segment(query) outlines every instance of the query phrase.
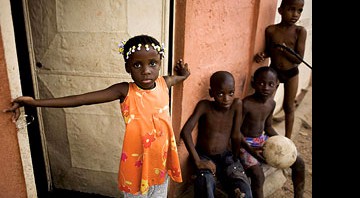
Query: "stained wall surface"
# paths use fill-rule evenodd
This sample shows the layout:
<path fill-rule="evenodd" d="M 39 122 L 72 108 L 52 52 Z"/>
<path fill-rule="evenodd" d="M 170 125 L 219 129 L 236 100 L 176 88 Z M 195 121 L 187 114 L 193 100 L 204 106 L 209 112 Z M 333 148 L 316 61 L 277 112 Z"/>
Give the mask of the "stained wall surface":
<path fill-rule="evenodd" d="M 180 53 L 184 53 L 184 59 L 189 65 L 191 73 L 188 79 L 184 81 L 180 98 L 174 98 L 174 104 L 178 99 L 181 104 L 181 116 L 174 115 L 173 119 L 176 136 L 179 137 L 180 130 L 183 125 L 192 112 L 197 102 L 202 99 L 211 99 L 208 93 L 209 85 L 209 80 L 212 73 L 219 70 L 225 70 L 231 72 L 235 78 L 235 96 L 241 98 L 247 94 L 249 81 L 253 68 L 257 66 L 253 62 L 253 56 L 263 45 L 263 33 L 264 27 L 273 22 L 275 17 L 276 1 L 263 1 L 229 0 L 225 5 L 222 1 L 194 0 L 182 4 L 178 4 L 176 11 L 187 13 L 177 17 L 186 17 L 180 21 L 176 21 L 183 24 L 175 23 L 177 28 L 181 30 L 175 37 L 183 36 L 185 41 L 177 40 L 183 47 L 183 52 L 177 52 L 175 48 L 175 54 Z M 188 160 L 188 152 L 180 139 L 178 146 L 179 150 L 184 182 L 180 184 L 176 184 L 172 183 L 171 188 L 170 196 L 177 197 L 188 196 L 189 183 L 191 182 L 192 167 Z M 193 138 L 196 138 L 196 131 L 193 131 Z"/>
<path fill-rule="evenodd" d="M 183 55 L 185 61 L 189 63 L 191 74 L 189 78 L 184 82 L 182 87 L 175 90 L 174 104 L 181 104 L 181 107 L 174 105 L 173 123 L 176 137 L 179 139 L 179 150 L 184 182 L 180 184 L 171 184 L 170 196 L 177 197 L 187 196 L 189 192 L 188 184 L 191 183 L 192 167 L 188 159 L 188 152 L 183 143 L 179 138 L 181 128 L 192 112 L 197 102 L 202 99 L 211 99 L 208 94 L 209 84 L 209 79 L 212 73 L 218 70 L 225 70 L 229 71 L 234 75 L 236 83 L 235 90 L 235 96 L 241 98 L 253 92 L 250 86 L 250 82 L 252 74 L 258 67 L 269 64 L 269 59 L 259 65 L 253 61 L 253 56 L 258 52 L 264 50 L 265 39 L 264 36 L 265 29 L 268 25 L 273 24 L 279 20 L 277 9 L 281 1 L 273 0 L 261 1 L 263 0 L 249 1 L 228 0 L 226 4 L 220 1 L 210 0 L 195 0 L 193 1 L 178 1 L 176 8 L 176 22 L 175 45 L 181 47 L 178 51 L 175 48 L 175 55 Z M 312 25 L 311 21 L 312 5 L 312 1 L 306 1 L 303 14 L 299 24 L 304 26 L 308 31 L 308 35 L 305 58 L 311 65 L 312 43 Z M 311 70 L 302 65 L 300 66 L 300 80 L 298 94 L 303 89 L 309 86 L 311 82 Z M 277 103 L 276 111 L 279 111 L 282 106 L 282 101 L 283 91 L 280 87 L 275 99 Z M 193 139 L 196 141 L 197 130 L 195 129 L 193 133 Z"/>
<path fill-rule="evenodd" d="M 1 177 L 0 182 L 0 197 L 26 197 L 26 188 L 22 169 L 23 169 L 21 161 L 19 148 L 17 136 L 17 131 L 15 125 L 11 122 L 11 118 L 12 114 L 8 114 L 0 113 L 0 137 L 1 141 L 0 152 L 0 167 L 1 165 L 0 173 Z M 8 108 L 11 100 L 9 85 L 6 83 L 5 84 L 1 83 L 0 86 L 1 93 L 0 98 L 0 109 Z M 8 82 L 4 52 L 2 39 L 0 36 L 0 81 L 3 82 Z"/>

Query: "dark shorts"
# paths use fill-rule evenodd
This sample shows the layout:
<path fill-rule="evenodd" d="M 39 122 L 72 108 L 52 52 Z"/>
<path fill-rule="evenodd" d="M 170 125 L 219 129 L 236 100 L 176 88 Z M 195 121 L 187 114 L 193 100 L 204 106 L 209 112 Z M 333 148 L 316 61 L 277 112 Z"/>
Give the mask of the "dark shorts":
<path fill-rule="evenodd" d="M 231 151 L 225 151 L 224 153 L 216 155 L 208 156 L 210 155 L 204 155 L 198 148 L 197 150 L 198 154 L 201 159 L 207 159 L 213 161 L 216 165 L 216 177 L 219 179 L 223 186 L 227 187 L 230 191 L 236 188 L 240 188 L 243 192 L 250 192 L 250 182 L 239 159 L 236 161 L 234 161 L 233 156 Z M 199 172 L 203 174 L 207 171 L 210 171 L 208 170 L 198 170 Z"/>
<path fill-rule="evenodd" d="M 274 66 L 270 65 L 270 67 L 271 67 L 275 70 L 276 70 L 279 80 L 281 83 L 285 83 L 286 82 L 291 78 L 299 74 L 299 70 L 298 67 L 296 67 L 286 70 L 281 70 L 277 68 Z"/>

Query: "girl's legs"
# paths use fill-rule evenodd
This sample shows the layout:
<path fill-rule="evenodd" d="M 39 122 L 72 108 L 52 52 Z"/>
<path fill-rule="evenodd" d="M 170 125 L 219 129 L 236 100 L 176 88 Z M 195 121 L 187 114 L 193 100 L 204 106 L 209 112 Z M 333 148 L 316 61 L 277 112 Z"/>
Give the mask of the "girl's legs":
<path fill-rule="evenodd" d="M 166 198 L 167 197 L 168 187 L 169 177 L 167 174 L 165 182 L 163 184 L 157 185 L 150 187 L 147 198 L 157 198 L 162 197 Z"/>
<path fill-rule="evenodd" d="M 285 136 L 289 138 L 290 140 L 292 134 L 294 121 L 295 115 L 295 100 L 297 92 L 298 86 L 298 75 L 295 76 L 287 80 L 284 84 L 284 95 L 283 108 L 285 115 Z"/>
<path fill-rule="evenodd" d="M 149 189 L 148 193 L 144 195 L 135 195 L 128 193 L 123 193 L 124 197 L 125 198 L 166 198 L 167 196 L 168 188 L 169 176 L 167 175 L 164 183 L 159 185 L 150 186 Z"/>

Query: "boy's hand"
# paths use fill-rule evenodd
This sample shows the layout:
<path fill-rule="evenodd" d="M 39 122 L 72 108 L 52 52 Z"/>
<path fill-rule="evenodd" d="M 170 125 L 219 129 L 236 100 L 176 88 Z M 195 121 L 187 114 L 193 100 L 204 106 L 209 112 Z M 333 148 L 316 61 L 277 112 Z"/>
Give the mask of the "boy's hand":
<path fill-rule="evenodd" d="M 262 163 L 266 163 L 266 161 L 263 155 L 263 147 L 259 148 L 258 147 L 255 151 L 256 155 L 255 158 Z"/>
<path fill-rule="evenodd" d="M 266 57 L 264 52 L 260 52 L 256 54 L 255 53 L 254 59 L 256 63 L 259 63 L 264 61 Z"/>
<path fill-rule="evenodd" d="M 3 110 L 4 113 L 10 112 L 14 113 L 12 117 L 12 121 L 15 122 L 17 121 L 20 116 L 20 110 L 19 108 L 23 106 L 29 102 L 35 100 L 31 97 L 26 96 L 22 96 L 13 100 L 11 103 L 12 106 L 9 108 Z"/>
<path fill-rule="evenodd" d="M 207 169 L 211 171 L 214 176 L 216 172 L 216 165 L 210 160 L 201 160 L 197 163 L 196 164 L 196 165 L 199 170 L 203 169 Z"/>
<path fill-rule="evenodd" d="M 183 59 L 179 59 L 176 64 L 174 70 L 178 76 L 183 76 L 187 78 L 190 74 L 190 72 L 188 68 L 188 64 L 186 63 L 184 64 L 182 60 Z"/>

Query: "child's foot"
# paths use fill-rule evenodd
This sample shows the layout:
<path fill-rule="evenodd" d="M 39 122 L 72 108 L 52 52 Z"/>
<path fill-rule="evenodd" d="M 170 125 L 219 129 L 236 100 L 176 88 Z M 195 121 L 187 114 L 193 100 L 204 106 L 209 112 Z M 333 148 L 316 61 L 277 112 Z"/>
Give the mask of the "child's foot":
<path fill-rule="evenodd" d="M 235 191 L 235 197 L 238 198 L 245 198 L 245 193 L 241 192 L 239 188 L 236 188 Z"/>

